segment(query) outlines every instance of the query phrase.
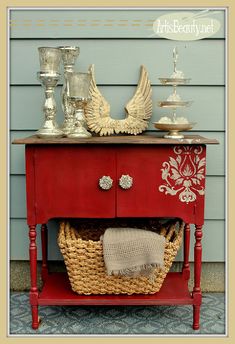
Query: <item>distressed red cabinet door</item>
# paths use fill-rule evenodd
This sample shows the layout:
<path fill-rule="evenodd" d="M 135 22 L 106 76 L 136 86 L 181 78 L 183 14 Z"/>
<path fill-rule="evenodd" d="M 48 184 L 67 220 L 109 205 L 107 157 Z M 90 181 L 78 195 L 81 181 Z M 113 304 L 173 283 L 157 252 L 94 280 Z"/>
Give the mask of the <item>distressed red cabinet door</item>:
<path fill-rule="evenodd" d="M 124 146 L 119 148 L 117 156 L 117 179 L 127 174 L 133 178 L 133 184 L 131 188 L 126 190 L 118 186 L 117 193 L 117 217 L 178 217 L 179 213 L 186 223 L 203 223 L 205 176 L 205 149 L 201 147 L 189 146 L 180 146 L 165 145 L 159 146 L 157 150 L 155 146 L 134 146 L 136 147 Z"/>
<path fill-rule="evenodd" d="M 36 223 L 44 223 L 49 219 L 55 217 L 89 217 L 115 217 L 115 197 L 116 163 L 114 151 L 108 147 L 96 146 L 84 146 L 80 147 L 67 145 L 67 146 L 43 145 L 45 146 L 37 146 L 34 148 L 34 166 L 35 199 Z M 113 179 L 114 183 L 113 187 L 107 191 L 102 190 L 99 186 L 99 179 L 104 175 L 108 175 Z"/>

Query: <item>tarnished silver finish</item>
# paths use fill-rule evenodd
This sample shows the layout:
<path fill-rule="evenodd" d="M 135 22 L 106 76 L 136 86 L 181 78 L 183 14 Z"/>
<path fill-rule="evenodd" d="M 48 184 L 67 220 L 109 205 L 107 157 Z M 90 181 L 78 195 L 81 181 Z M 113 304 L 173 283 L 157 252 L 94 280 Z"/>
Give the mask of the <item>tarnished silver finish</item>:
<path fill-rule="evenodd" d="M 76 60 L 79 55 L 80 51 L 80 48 L 75 46 L 61 46 L 59 48 L 61 52 L 63 67 L 64 65 L 64 82 L 61 93 L 62 108 L 64 115 L 64 121 L 61 127 L 65 135 L 66 136 L 74 130 L 74 108 L 70 103 L 68 100 L 67 74 L 69 73 L 73 73 L 74 71 L 74 67 Z"/>
<path fill-rule="evenodd" d="M 113 183 L 113 179 L 109 176 L 102 176 L 99 180 L 99 184 L 100 188 L 104 190 L 108 190 L 112 188 Z"/>
<path fill-rule="evenodd" d="M 161 84 L 166 85 L 173 85 L 171 86 L 183 85 L 188 84 L 190 82 L 191 78 L 159 78 L 159 79 L 161 83 Z"/>
<path fill-rule="evenodd" d="M 129 175 L 122 175 L 119 179 L 119 186 L 123 189 L 130 189 L 132 187 L 133 183 L 133 178 Z"/>
<path fill-rule="evenodd" d="M 166 131 L 170 131 L 163 137 L 169 139 L 181 139 L 185 136 L 179 132 L 184 131 L 192 129 L 192 127 L 197 123 L 189 123 L 185 117 L 185 122 L 183 123 L 180 122 L 180 118 L 177 118 L 176 113 L 177 108 L 188 107 L 194 102 L 190 101 L 183 101 L 179 95 L 176 90 L 178 85 L 184 85 L 188 84 L 191 79 L 189 78 L 185 78 L 183 71 L 178 70 L 176 66 L 179 54 L 176 46 L 173 50 L 173 71 L 172 75 L 168 78 L 159 78 L 162 85 L 173 85 L 173 92 L 166 100 L 162 101 L 158 101 L 158 106 L 162 108 L 171 108 L 173 111 L 171 117 L 168 122 L 162 121 L 162 120 L 168 117 L 161 118 L 158 122 L 153 123 L 156 129 Z"/>
<path fill-rule="evenodd" d="M 40 70 L 41 72 L 48 73 L 59 73 L 59 69 L 61 60 L 61 50 L 55 47 L 39 47 L 38 50 L 39 54 Z"/>
<path fill-rule="evenodd" d="M 184 138 L 184 135 L 179 133 L 182 131 L 186 131 L 192 129 L 193 127 L 196 123 L 173 123 L 172 124 L 168 123 L 163 123 L 155 122 L 153 123 L 155 127 L 156 128 L 163 131 L 169 131 L 165 136 L 164 134 L 164 138 L 180 139 Z"/>
<path fill-rule="evenodd" d="M 60 49 L 62 57 L 62 61 L 67 71 L 73 71 L 74 66 L 77 58 L 80 53 L 80 48 L 76 46 L 59 46 L 58 48 Z M 68 69 L 70 68 L 71 70 Z"/>
<path fill-rule="evenodd" d="M 68 98 L 70 103 L 74 108 L 75 109 L 74 118 L 74 126 L 72 131 L 67 134 L 67 137 L 74 138 L 88 138 L 92 136 L 90 132 L 88 132 L 86 128 L 85 129 L 86 123 L 84 112 L 87 104 L 90 99 L 79 98 L 71 97 L 72 98 Z"/>
<path fill-rule="evenodd" d="M 90 83 L 91 79 L 91 73 L 85 73 L 75 72 L 73 73 L 67 73 L 68 100 L 75 110 L 74 117 L 74 128 L 71 132 L 67 134 L 68 137 L 73 138 L 88 138 L 92 136 L 90 132 L 87 131 L 86 127 L 85 110 L 88 103 L 91 99 L 89 92 Z"/>
<path fill-rule="evenodd" d="M 172 108 L 174 109 L 180 107 L 188 107 L 194 102 L 192 101 L 175 101 L 167 100 L 165 101 L 158 101 L 158 105 L 159 107 Z"/>
<path fill-rule="evenodd" d="M 38 79 L 41 83 L 45 90 L 45 101 L 43 107 L 43 112 L 45 117 L 45 121 L 41 129 L 39 129 L 36 133 L 37 136 L 42 138 L 55 137 L 63 137 L 63 132 L 58 127 L 56 120 L 56 115 L 57 109 L 55 100 L 54 95 L 54 90 L 57 84 L 61 74 L 54 72 L 38 72 L 37 75 Z"/>

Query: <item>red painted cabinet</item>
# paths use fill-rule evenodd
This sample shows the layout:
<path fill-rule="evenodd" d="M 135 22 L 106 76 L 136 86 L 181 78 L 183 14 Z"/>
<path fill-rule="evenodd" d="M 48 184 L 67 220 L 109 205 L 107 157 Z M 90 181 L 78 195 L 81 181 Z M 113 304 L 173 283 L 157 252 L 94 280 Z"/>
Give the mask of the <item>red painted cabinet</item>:
<path fill-rule="evenodd" d="M 26 144 L 26 178 L 27 200 L 27 220 L 29 228 L 29 248 L 31 279 L 30 300 L 32 315 L 32 326 L 35 330 L 39 325 L 38 306 L 45 305 L 193 305 L 193 329 L 199 329 L 200 306 L 202 298 L 200 284 L 202 248 L 201 242 L 204 217 L 205 182 L 206 170 L 206 144 L 219 143 L 215 140 L 211 140 L 197 136 L 191 136 L 182 140 L 166 140 L 155 135 L 149 136 L 141 135 L 137 137 L 129 136 L 117 136 L 105 138 L 95 137 L 88 139 L 63 139 L 43 140 L 34 136 L 23 139 L 15 140 L 14 144 Z M 47 260 L 47 223 L 50 218 L 113 218 L 116 217 L 181 217 L 185 223 L 183 248 L 184 252 L 184 260 L 181 272 L 169 272 L 160 291 L 153 295 L 93 295 L 89 296 L 77 295 L 72 291 L 66 274 L 60 273 L 49 274 Z M 41 274 L 44 284 L 40 293 L 37 286 L 37 259 L 36 224 L 41 224 L 42 256 L 42 269 Z M 189 259 L 190 235 L 190 224 L 195 224 L 194 267 L 194 286 L 192 294 L 188 289 L 188 282 L 190 274 Z M 104 176 L 109 176 L 113 182 L 108 190 L 102 189 L 99 185 L 99 180 Z M 119 179 L 126 175 L 132 183 L 123 186 Z"/>
<path fill-rule="evenodd" d="M 27 192 L 29 200 L 28 205 L 28 224 L 45 223 L 50 219 L 60 217 L 101 218 L 126 217 L 181 217 L 185 222 L 203 224 L 205 179 L 205 147 L 181 146 L 159 146 L 157 150 L 155 146 L 113 146 L 105 147 L 100 145 L 96 146 L 48 145 L 34 146 L 27 147 L 26 154 L 29 168 L 26 172 L 28 182 L 34 186 L 34 194 Z M 108 175 L 113 181 L 112 187 L 108 190 L 103 190 L 99 185 L 99 179 Z M 130 188 L 124 190 L 119 184 L 119 180 L 125 174 L 133 180 Z M 32 160 L 34 168 L 30 173 Z"/>

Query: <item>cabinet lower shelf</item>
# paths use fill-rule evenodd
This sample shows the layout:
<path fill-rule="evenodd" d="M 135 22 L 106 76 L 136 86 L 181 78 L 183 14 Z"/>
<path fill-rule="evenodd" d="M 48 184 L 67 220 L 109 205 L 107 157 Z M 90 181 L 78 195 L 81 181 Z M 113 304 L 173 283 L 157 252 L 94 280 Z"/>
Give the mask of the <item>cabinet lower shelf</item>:
<path fill-rule="evenodd" d="M 39 305 L 188 305 L 193 305 L 193 299 L 188 289 L 188 284 L 181 273 L 177 272 L 172 272 L 168 274 L 163 284 L 161 289 L 158 293 L 149 295 L 138 294 L 130 295 L 118 294 L 120 295 L 79 295 L 72 291 L 70 285 L 67 274 L 59 272 L 61 273 L 55 273 L 49 274 L 37 301 Z"/>

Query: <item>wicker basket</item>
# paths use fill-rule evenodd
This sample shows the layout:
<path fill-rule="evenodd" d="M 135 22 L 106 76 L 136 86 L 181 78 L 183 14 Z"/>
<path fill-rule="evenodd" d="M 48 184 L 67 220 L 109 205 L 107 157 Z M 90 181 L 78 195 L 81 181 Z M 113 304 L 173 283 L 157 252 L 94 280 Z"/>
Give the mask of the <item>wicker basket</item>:
<path fill-rule="evenodd" d="M 156 268 L 154 273 L 156 278 L 150 280 L 148 277 L 142 276 L 135 277 L 117 276 L 108 276 L 105 271 L 105 266 L 103 258 L 103 252 L 102 243 L 99 239 L 104 230 L 93 230 L 85 229 L 77 230 L 71 226 L 68 222 L 61 222 L 58 237 L 58 244 L 64 259 L 72 289 L 75 292 L 79 294 L 128 294 L 130 295 L 135 293 L 140 294 L 152 294 L 159 291 L 166 276 L 171 266 L 181 244 L 183 232 L 183 221 L 172 221 L 167 225 L 161 225 L 157 232 L 166 237 L 166 243 L 164 257 L 164 269 Z"/>

